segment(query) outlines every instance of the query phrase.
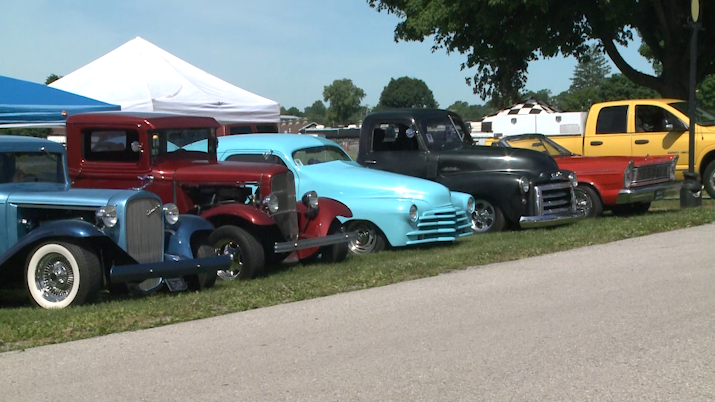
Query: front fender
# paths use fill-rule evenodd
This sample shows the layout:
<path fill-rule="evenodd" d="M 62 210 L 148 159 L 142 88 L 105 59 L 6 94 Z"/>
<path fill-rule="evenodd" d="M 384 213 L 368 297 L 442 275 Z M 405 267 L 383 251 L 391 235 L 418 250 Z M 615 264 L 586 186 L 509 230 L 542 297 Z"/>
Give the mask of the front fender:
<path fill-rule="evenodd" d="M 329 234 L 330 226 L 337 217 L 352 217 L 352 213 L 346 205 L 334 199 L 325 197 L 319 197 L 319 213 L 313 218 L 309 218 L 307 212 L 307 207 L 299 201 L 296 205 L 299 220 L 300 234 L 300 238 L 313 238 L 325 236 Z M 316 252 L 318 248 L 310 248 L 297 251 L 299 259 L 302 259 L 310 256 Z"/>
<path fill-rule="evenodd" d="M 71 219 L 67 220 L 59 220 L 47 223 L 33 230 L 6 251 L 0 258 L 0 267 L 11 258 L 24 252 L 24 250 L 44 240 L 49 239 L 61 238 L 92 239 L 101 241 L 104 248 L 113 246 L 112 252 L 121 254 L 125 257 L 135 261 L 113 241 L 94 225 L 85 221 L 76 219 Z"/>
<path fill-rule="evenodd" d="M 193 235 L 198 232 L 204 232 L 207 236 L 214 230 L 214 226 L 208 221 L 202 217 L 193 215 L 182 214 L 175 225 L 167 227 L 165 231 L 165 253 L 182 256 L 188 259 L 194 258 L 191 244 L 191 240 Z"/>
<path fill-rule="evenodd" d="M 250 205 L 234 203 L 217 206 L 208 210 L 200 215 L 201 217 L 211 221 L 216 218 L 222 215 L 227 215 L 234 216 L 259 226 L 270 226 L 276 223 L 265 213 Z"/>
<path fill-rule="evenodd" d="M 520 217 L 524 215 L 528 215 L 528 201 L 526 204 L 522 203 L 522 195 L 519 189 L 519 185 L 518 181 L 522 174 L 515 174 L 503 172 L 498 173 L 490 172 L 487 174 L 481 174 L 476 172 L 468 175 L 456 175 L 447 177 L 443 177 L 441 182 L 451 190 L 471 194 L 476 200 L 485 199 L 493 203 L 501 209 L 506 219 L 511 222 L 519 222 Z"/>

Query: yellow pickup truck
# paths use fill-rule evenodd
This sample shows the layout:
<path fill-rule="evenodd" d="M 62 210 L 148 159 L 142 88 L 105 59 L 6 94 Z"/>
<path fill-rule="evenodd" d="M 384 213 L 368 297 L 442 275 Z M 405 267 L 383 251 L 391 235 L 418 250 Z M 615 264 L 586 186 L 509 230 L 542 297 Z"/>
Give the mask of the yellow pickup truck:
<path fill-rule="evenodd" d="M 688 170 L 689 150 L 689 132 L 688 103 L 682 100 L 670 99 L 640 99 L 607 102 L 594 104 L 588 113 L 583 133 L 570 135 L 543 133 L 574 153 L 586 156 L 616 156 L 679 155 L 676 178 L 682 181 L 684 172 Z M 695 172 L 699 174 L 704 187 L 711 198 L 715 198 L 715 113 L 697 108 L 695 127 Z"/>

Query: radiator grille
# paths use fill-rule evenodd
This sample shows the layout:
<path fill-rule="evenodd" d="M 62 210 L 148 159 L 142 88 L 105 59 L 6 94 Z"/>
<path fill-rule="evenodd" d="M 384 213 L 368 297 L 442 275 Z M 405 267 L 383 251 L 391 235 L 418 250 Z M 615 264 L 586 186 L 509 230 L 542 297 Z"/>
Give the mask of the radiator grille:
<path fill-rule="evenodd" d="M 271 184 L 271 192 L 277 196 L 279 201 L 279 210 L 275 213 L 271 214 L 271 216 L 278 226 L 287 241 L 296 241 L 299 235 L 298 222 L 296 211 L 296 203 L 295 182 L 294 177 L 292 172 L 288 172 L 274 175 Z"/>
<path fill-rule="evenodd" d="M 164 250 L 164 240 L 163 213 L 160 201 L 153 198 L 141 198 L 129 200 L 126 209 L 126 221 L 127 253 L 140 263 L 158 262 L 163 260 Z"/>
<path fill-rule="evenodd" d="M 671 164 L 669 162 L 664 164 L 658 164 L 639 166 L 634 167 L 634 179 L 631 186 L 634 187 L 670 181 Z"/>
<path fill-rule="evenodd" d="M 419 219 L 417 226 L 417 230 L 411 231 L 407 233 L 408 238 L 407 245 L 430 243 L 444 241 L 442 242 L 454 241 L 456 238 L 472 234 L 471 222 L 467 212 L 461 209 L 457 209 L 451 205 L 433 209 L 425 212 Z"/>
<path fill-rule="evenodd" d="M 568 213 L 572 211 L 572 201 L 573 194 L 570 182 L 563 182 L 561 183 L 556 183 L 536 186 L 535 188 L 537 200 L 537 215 L 551 215 Z"/>

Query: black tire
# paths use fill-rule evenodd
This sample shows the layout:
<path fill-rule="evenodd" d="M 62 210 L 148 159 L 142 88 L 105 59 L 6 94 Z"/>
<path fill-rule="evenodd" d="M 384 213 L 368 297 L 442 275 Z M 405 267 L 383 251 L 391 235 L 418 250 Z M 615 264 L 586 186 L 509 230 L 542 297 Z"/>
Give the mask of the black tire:
<path fill-rule="evenodd" d="M 189 290 L 198 291 L 208 289 L 214 286 L 218 275 L 215 273 L 201 273 L 184 277 Z M 212 244 L 210 244 L 207 239 L 204 243 L 199 245 L 194 253 L 194 258 L 208 258 L 216 255 L 216 252 Z"/>
<path fill-rule="evenodd" d="M 246 231 L 236 226 L 231 225 L 228 225 L 217 228 L 209 237 L 209 243 L 212 244 L 216 254 L 221 255 L 233 255 L 234 261 L 230 270 L 224 271 L 218 271 L 218 277 L 224 279 L 250 279 L 262 272 L 265 266 L 265 256 L 263 248 L 256 238 Z"/>
<path fill-rule="evenodd" d="M 592 187 L 585 185 L 579 185 L 574 188 L 574 194 L 576 198 L 577 210 L 583 210 L 586 218 L 593 218 L 601 216 L 603 212 L 603 205 L 599 195 Z"/>
<path fill-rule="evenodd" d="M 96 295 L 102 286 L 102 271 L 100 262 L 95 252 L 81 246 L 69 242 L 53 241 L 44 243 L 38 246 L 28 255 L 25 266 L 25 286 L 31 301 L 36 305 L 43 308 L 63 308 L 81 304 Z"/>
<path fill-rule="evenodd" d="M 489 201 L 484 199 L 475 199 L 475 209 L 471 217 L 471 226 L 474 234 L 478 234 L 494 232 L 498 232 L 504 230 L 506 223 L 502 212 L 500 208 Z"/>
<path fill-rule="evenodd" d="M 650 209 L 651 202 L 640 202 L 638 203 L 627 204 L 617 205 L 612 208 L 612 213 L 617 216 L 621 216 L 638 215 L 644 214 Z"/>
<path fill-rule="evenodd" d="M 302 260 L 301 262 L 308 262 L 319 261 L 323 263 L 338 263 L 345 260 L 350 250 L 348 242 L 339 243 L 322 247 L 312 256 Z M 345 232 L 345 228 L 338 220 L 334 220 L 330 227 L 328 234 L 329 235 Z"/>
<path fill-rule="evenodd" d="M 715 161 L 711 161 L 707 166 L 702 176 L 702 181 L 704 188 L 708 194 L 711 198 L 715 199 Z"/>
<path fill-rule="evenodd" d="M 639 215 L 647 213 L 651 205 L 651 202 L 641 202 L 632 204 L 631 205 L 632 214 Z"/>
<path fill-rule="evenodd" d="M 347 245 L 350 252 L 354 254 L 364 254 L 378 252 L 383 250 L 386 248 L 387 242 L 381 231 L 373 223 L 366 221 L 357 221 L 348 223 L 347 228 L 348 231 L 358 231 L 358 236 L 356 240 L 351 240 Z"/>

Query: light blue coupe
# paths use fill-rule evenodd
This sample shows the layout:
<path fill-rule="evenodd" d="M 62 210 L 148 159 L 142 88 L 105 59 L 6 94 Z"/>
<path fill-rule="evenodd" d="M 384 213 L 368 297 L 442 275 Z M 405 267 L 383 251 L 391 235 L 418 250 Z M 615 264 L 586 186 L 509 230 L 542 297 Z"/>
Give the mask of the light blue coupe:
<path fill-rule="evenodd" d="M 219 137 L 218 160 L 275 163 L 284 165 L 294 173 L 297 195 L 314 189 L 318 194 L 336 199 L 349 207 L 353 214 L 352 218 L 340 218 L 348 231 L 358 231 L 358 239 L 350 243 L 349 247 L 352 252 L 357 254 L 380 251 L 387 246 L 395 247 L 440 242 L 452 242 L 458 238 L 472 234 L 470 215 L 474 209 L 474 200 L 469 194 L 450 192 L 448 188 L 432 181 L 361 167 L 335 142 L 320 137 L 292 134 L 255 134 Z"/>

